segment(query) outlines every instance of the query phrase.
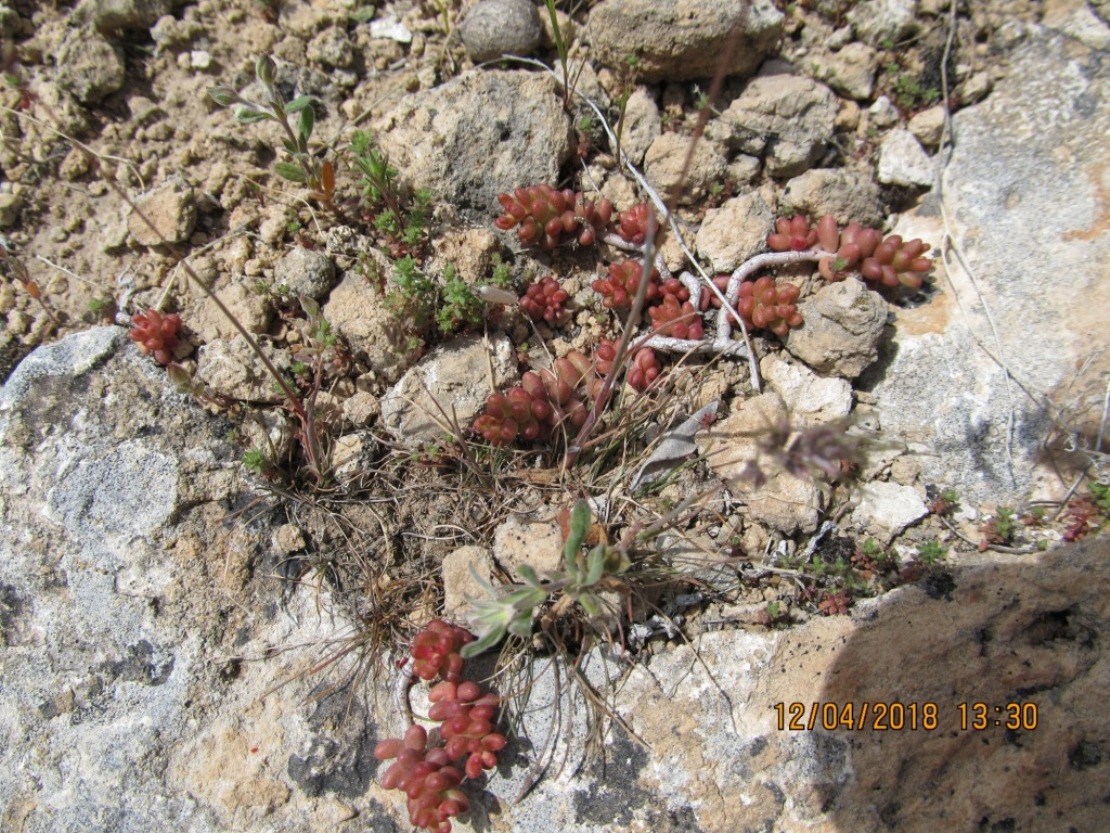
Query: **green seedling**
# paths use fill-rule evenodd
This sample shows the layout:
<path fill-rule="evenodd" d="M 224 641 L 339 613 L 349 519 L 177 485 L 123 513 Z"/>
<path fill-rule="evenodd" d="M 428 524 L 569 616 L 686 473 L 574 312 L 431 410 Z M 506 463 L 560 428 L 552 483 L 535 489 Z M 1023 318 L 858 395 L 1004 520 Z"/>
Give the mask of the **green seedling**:
<path fill-rule="evenodd" d="M 275 84 L 276 64 L 270 56 L 264 55 L 258 58 L 255 65 L 255 75 L 265 94 L 265 101 L 257 102 L 246 98 L 230 87 L 216 86 L 209 88 L 208 94 L 219 106 L 232 107 L 236 120 L 244 125 L 273 120 L 279 124 L 285 135 L 282 144 L 288 160 L 276 163 L 274 172 L 283 179 L 309 187 L 311 197 L 330 207 L 334 207 L 335 183 L 335 169 L 331 161 L 320 158 L 310 150 L 310 142 L 315 125 L 314 99 L 309 96 L 300 96 L 288 102 L 284 101 Z M 291 119 L 297 115 L 296 123 Z"/>
<path fill-rule="evenodd" d="M 982 525 L 980 529 L 983 535 L 978 547 L 981 552 L 991 546 L 1011 546 L 1014 542 L 1020 523 L 1015 511 L 1007 507 L 998 506 L 996 510 L 995 516 Z"/>
<path fill-rule="evenodd" d="M 475 326 L 480 324 L 485 305 L 475 293 L 472 287 L 461 278 L 452 264 L 448 264 L 445 268 L 442 277 L 441 300 L 435 316 L 440 333 L 447 334 L 462 326 Z"/>
<path fill-rule="evenodd" d="M 392 167 L 369 133 L 357 130 L 352 136 L 350 151 L 353 167 L 361 173 L 359 185 L 362 189 L 363 207 L 372 220 L 375 229 L 388 237 L 397 247 L 412 251 L 426 242 L 431 211 L 431 193 L 426 189 L 419 189 L 408 195 L 402 186 L 397 169 Z"/>
<path fill-rule="evenodd" d="M 564 100 L 564 108 L 569 113 L 572 109 L 574 91 L 577 85 L 578 79 L 584 67 L 584 63 L 579 68 L 573 80 L 570 75 L 569 56 L 569 45 L 559 24 L 558 17 L 554 0 L 545 0 L 552 28 L 552 32 L 562 71 Z"/>
<path fill-rule="evenodd" d="M 408 346 L 412 349 L 419 349 L 424 343 L 423 339 L 430 331 L 436 315 L 438 287 L 433 279 L 417 268 L 415 261 L 410 255 L 395 261 L 391 287 L 385 298 L 386 307 L 401 323 L 403 329 L 408 335 Z"/>
<path fill-rule="evenodd" d="M 512 286 L 514 282 L 510 266 L 503 261 L 499 253 L 492 254 L 492 262 L 493 268 L 491 278 L 491 282 L 499 288 L 506 289 Z"/>
<path fill-rule="evenodd" d="M 245 468 L 259 476 L 264 476 L 268 470 L 269 466 L 268 460 L 263 452 L 257 449 L 251 449 L 243 454 L 242 463 Z"/>
<path fill-rule="evenodd" d="M 472 612 L 471 621 L 480 638 L 463 648 L 460 654 L 465 658 L 475 656 L 499 643 L 508 633 L 524 638 L 530 636 L 538 608 L 553 597 L 552 609 L 543 619 L 549 623 L 577 604 L 587 616 L 593 618 L 603 616 L 607 611 L 605 603 L 599 593 L 612 585 L 631 568 L 631 563 L 623 549 L 600 543 L 584 554 L 583 549 L 593 518 L 586 500 L 578 500 L 570 514 L 569 527 L 563 557 L 563 568 L 553 573 L 548 581 L 542 581 L 530 566 L 522 565 L 516 569 L 525 583 L 500 592 L 476 575 L 489 594 L 490 598 L 471 602 Z"/>
<path fill-rule="evenodd" d="M 929 541 L 922 544 L 918 547 L 917 556 L 919 561 L 928 566 L 932 566 L 939 563 L 945 559 L 949 549 L 936 541 Z"/>

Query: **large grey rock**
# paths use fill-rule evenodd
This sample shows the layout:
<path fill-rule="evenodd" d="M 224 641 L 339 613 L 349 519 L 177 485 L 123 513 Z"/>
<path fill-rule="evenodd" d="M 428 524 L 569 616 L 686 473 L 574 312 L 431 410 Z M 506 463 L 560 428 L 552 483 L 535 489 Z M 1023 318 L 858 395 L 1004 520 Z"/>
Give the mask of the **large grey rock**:
<path fill-rule="evenodd" d="M 373 743 L 402 728 L 387 688 L 331 687 L 309 672 L 343 625 L 330 617 L 327 587 L 292 583 L 283 595 L 267 578 L 307 537 L 282 518 L 227 523 L 227 500 L 244 488 L 220 425 L 166 385 L 161 370 L 122 345 L 123 331 L 103 327 L 40 349 L 20 365 L 0 393 L 0 757 L 3 825 L 29 833 L 178 830 L 194 833 L 296 833 L 341 827 L 357 815 L 382 831 L 403 827 L 404 797 L 377 786 Z M 1104 536 L 1054 553 L 992 560 L 929 575 L 918 584 L 858 605 L 852 616 L 819 617 L 790 630 L 702 632 L 692 644 L 660 645 L 633 668 L 603 649 L 590 652 L 573 670 L 558 662 L 535 662 L 533 676 L 515 687 L 513 731 L 501 765 L 472 795 L 471 816 L 459 825 L 518 833 L 553 829 L 595 833 L 623 829 L 730 831 L 752 829 L 913 833 L 973 827 L 1099 830 L 1105 812 L 1103 778 L 1110 733 L 1102 708 L 1110 678 L 1110 544 Z M 901 702 L 902 730 L 875 730 L 876 706 Z M 601 692 L 624 726 L 600 723 L 593 692 Z M 605 744 L 604 761 L 584 757 L 590 736 Z M 835 706 L 815 712 L 814 729 L 806 729 L 812 702 Z M 982 729 L 970 705 L 989 704 Z"/>
<path fill-rule="evenodd" d="M 631 68 L 636 77 L 645 81 L 674 81 L 712 77 L 716 72 L 731 33 L 737 32 L 726 74 L 751 75 L 777 43 L 782 34 L 783 16 L 769 0 L 754 0 L 750 3 L 739 4 L 723 0 L 607 0 L 592 9 L 587 32 L 596 59 L 609 68 L 627 71 L 630 66 L 629 56 L 636 58 Z"/>
<path fill-rule="evenodd" d="M 817 160 L 827 144 L 832 140 L 838 106 L 835 95 L 825 86 L 808 78 L 784 74 L 755 77 L 721 115 L 719 130 L 723 132 L 731 146 L 747 154 L 763 156 L 768 173 L 774 176 L 794 176 L 802 173 Z"/>
<path fill-rule="evenodd" d="M 622 789 L 630 815 L 650 820 L 653 804 L 640 795 L 666 795 L 672 813 L 687 820 L 685 829 L 721 831 L 764 830 L 875 833 L 894 830 L 916 833 L 950 829 L 1097 830 L 1102 827 L 1104 789 L 1094 784 L 1105 767 L 1110 732 L 1099 704 L 1110 681 L 1110 660 L 1106 657 L 1110 548 L 1104 539 L 1030 560 L 1009 560 L 943 573 L 861 606 L 854 616 L 822 617 L 785 632 L 704 633 L 693 646 L 655 655 L 649 667 L 632 670 L 616 704 L 648 751 L 625 744 L 615 731 L 609 748 L 627 755 L 636 779 Z M 975 701 L 989 705 L 984 726 L 973 730 Z M 1017 705 L 1019 728 L 1007 730 L 1011 704 Z M 1020 724 L 1022 706 L 1028 721 L 1036 708 L 1036 728 Z M 862 729 L 857 725 L 865 703 L 868 711 Z M 713 671 L 712 678 L 697 668 L 702 661 Z"/>
<path fill-rule="evenodd" d="M 549 75 L 515 71 L 474 71 L 428 91 L 410 95 L 377 125 L 376 134 L 391 163 L 415 186 L 430 189 L 435 198 L 486 219 L 499 213 L 497 194 L 528 185 L 557 182 L 561 165 L 570 154 L 570 123 L 562 105 L 556 82 Z"/>
<path fill-rule="evenodd" d="M 889 364 L 866 379 L 878 400 L 883 429 L 918 448 L 923 481 L 954 487 L 969 504 L 985 501 L 1004 503 L 1025 496 L 1036 482 L 1055 489 L 1060 480 L 1046 468 L 1044 479 L 1036 467 L 1051 426 L 1045 408 L 1007 380 L 997 361 L 1005 363 L 1025 388 L 1060 404 L 1076 394 L 1064 392 L 1082 363 L 1110 345 L 1105 313 L 1110 307 L 1110 235 L 1105 232 L 1104 196 L 1110 164 L 1110 68 L 1081 45 L 1042 33 L 1021 43 L 1012 54 L 1009 72 L 986 101 L 955 115 L 956 147 L 943 178 L 944 199 L 954 238 L 978 282 L 977 287 L 961 269 L 935 279 L 937 290 L 928 303 L 898 311 Z M 902 224 L 907 236 L 940 239 L 936 205 L 930 200 Z M 985 304 L 993 317 L 994 329 L 986 316 Z"/>
<path fill-rule="evenodd" d="M 336 627 L 312 605 L 327 599 L 312 592 L 295 592 L 286 598 L 262 575 L 278 570 L 266 531 L 221 525 L 230 501 L 245 488 L 223 432 L 203 411 L 167 383 L 163 370 L 128 347 L 122 328 L 91 329 L 35 351 L 16 369 L 0 393 L 0 733 L 0 827 L 32 833 L 75 833 L 92 829 L 132 833 L 166 828 L 199 833 L 230 829 L 260 829 L 277 812 L 286 831 L 332 825 L 335 816 L 306 797 L 285 774 L 293 756 L 327 735 L 306 725 L 315 709 L 299 707 L 318 680 L 292 680 L 292 689 L 264 703 L 265 691 L 304 660 L 241 664 L 240 657 L 265 654 L 268 646 L 323 639 Z M 335 727 L 348 751 L 369 760 L 344 727 Z"/>

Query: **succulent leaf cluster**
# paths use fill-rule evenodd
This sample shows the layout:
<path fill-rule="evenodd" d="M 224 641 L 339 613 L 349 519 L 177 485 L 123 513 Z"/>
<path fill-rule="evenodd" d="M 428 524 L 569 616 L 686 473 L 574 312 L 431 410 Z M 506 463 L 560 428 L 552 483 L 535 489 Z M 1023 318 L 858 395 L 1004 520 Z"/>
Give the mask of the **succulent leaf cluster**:
<path fill-rule="evenodd" d="M 675 294 L 668 294 L 663 297 L 662 303 L 648 308 L 648 315 L 651 320 L 653 329 L 656 333 L 681 339 L 700 341 L 704 336 L 704 327 L 701 317 L 688 300 L 680 302 Z"/>
<path fill-rule="evenodd" d="M 461 680 L 463 662 L 458 652 L 476 638 L 467 631 L 437 619 L 432 621 L 414 640 L 412 654 L 414 674 L 424 680 L 444 679 L 429 690 L 429 719 L 440 723 L 439 735 L 444 744 L 428 747 L 428 731 L 421 725 L 410 726 L 402 738 L 389 738 L 377 743 L 374 754 L 378 760 L 394 760 L 380 780 L 384 789 L 399 789 L 405 791 L 410 822 L 416 827 L 436 833 L 451 833 L 451 819 L 469 810 L 470 800 L 459 788 L 465 778 L 473 779 L 497 765 L 497 754 L 506 744 L 505 736 L 493 730 L 500 701 L 497 695 L 483 690 L 477 683 Z"/>
<path fill-rule="evenodd" d="M 932 268 L 932 260 L 924 255 L 927 245 L 919 239 L 905 241 L 898 235 L 891 235 L 884 239 L 875 249 L 871 256 L 864 258 L 859 268 L 860 273 L 865 280 L 879 282 L 882 286 L 891 287 L 903 286 L 911 289 L 918 289 L 924 283 L 925 274 Z"/>
<path fill-rule="evenodd" d="M 804 215 L 796 214 L 791 218 L 779 218 L 775 225 L 776 230 L 768 238 L 768 246 L 774 251 L 803 251 L 814 247 L 818 241 L 818 229 L 812 226 Z M 822 248 L 826 248 L 823 242 Z"/>
<path fill-rule="evenodd" d="M 553 368 L 524 372 L 520 384 L 503 393 L 493 393 L 488 397 L 484 413 L 476 419 L 472 427 L 492 445 L 502 446 L 512 444 L 518 437 L 525 440 L 548 439 L 553 429 L 565 421 L 578 428 L 585 422 L 587 413 L 580 388 L 589 386 L 596 378 L 592 361 L 582 351 L 572 351 L 568 355 L 555 360 Z"/>
<path fill-rule="evenodd" d="M 569 294 L 564 290 L 553 276 L 547 276 L 539 281 L 529 285 L 520 300 L 520 307 L 531 319 L 538 321 L 542 320 L 554 326 L 564 323 L 567 317 L 564 305 L 569 298 Z"/>
<path fill-rule="evenodd" d="M 497 753 L 506 745 L 504 736 L 493 731 L 493 725 L 501 699 L 495 694 L 482 691 L 479 685 L 471 681 L 457 682 L 444 680 L 433 687 L 429 693 L 429 700 L 432 704 L 428 714 L 430 719 L 441 722 L 440 734 L 445 743 L 444 749 L 452 760 L 465 759 L 464 772 L 468 778 L 478 778 L 484 770 L 491 769 L 497 765 Z"/>
<path fill-rule="evenodd" d="M 642 264 L 633 258 L 609 264 L 607 277 L 595 279 L 592 283 L 592 289 L 603 297 L 603 306 L 609 309 L 618 309 L 630 307 L 638 289 L 643 273 Z M 662 298 L 662 287 L 658 270 L 653 268 L 648 279 L 649 283 L 645 294 L 645 304 L 651 304 Z"/>
<path fill-rule="evenodd" d="M 919 239 L 905 241 L 897 234 L 884 238 L 879 231 L 853 222 L 841 229 L 831 215 L 824 215 L 814 227 L 802 214 L 788 219 L 782 218 L 776 221 L 776 231 L 768 236 L 768 247 L 777 252 L 809 250 L 815 247 L 831 254 L 819 260 L 819 273 L 829 281 L 842 281 L 852 272 L 858 272 L 863 279 L 890 288 L 902 286 L 912 289 L 919 289 L 932 266 L 932 260 L 924 255 L 929 246 Z"/>
<path fill-rule="evenodd" d="M 653 349 L 645 347 L 632 354 L 625 377 L 629 386 L 640 392 L 645 392 L 663 371 L 657 355 Z M 616 355 L 616 344 L 609 340 L 602 340 L 595 351 L 595 366 L 597 373 L 604 376 L 610 372 Z"/>
<path fill-rule="evenodd" d="M 168 365 L 173 361 L 173 356 L 178 344 L 178 333 L 182 323 L 180 317 L 175 313 L 163 314 L 152 308 L 143 313 L 138 313 L 132 316 L 132 325 L 128 338 L 136 342 L 142 353 L 152 356 L 159 364 Z"/>
<path fill-rule="evenodd" d="M 464 663 L 460 653 L 463 646 L 474 640 L 473 634 L 463 628 L 451 625 L 445 621 L 437 619 L 429 623 L 414 639 L 411 651 L 413 662 L 413 674 L 426 682 L 441 676 L 446 681 L 459 682 Z"/>
<path fill-rule="evenodd" d="M 803 319 L 795 304 L 800 294 L 799 287 L 789 283 L 777 285 L 774 279 L 765 275 L 753 282 L 749 281 L 741 285 L 736 309 L 749 327 L 769 329 L 781 338 L 785 337 L 790 329 L 801 326 Z"/>
<path fill-rule="evenodd" d="M 427 748 L 427 731 L 422 726 L 414 725 L 407 730 L 403 739 L 390 738 L 379 743 L 373 752 L 378 760 L 395 760 L 380 781 L 384 789 L 399 789 L 405 791 L 410 822 L 415 827 L 438 833 L 451 833 L 450 819 L 468 811 L 470 806 L 468 797 L 458 788 L 463 780 L 463 774 L 442 747 Z"/>
<path fill-rule="evenodd" d="M 506 231 L 516 227 L 519 239 L 526 246 L 538 245 L 546 251 L 573 240 L 584 246 L 594 245 L 599 235 L 606 234 L 612 225 L 613 207 L 608 199 L 603 198 L 595 204 L 583 195 L 570 189 L 558 190 L 545 183 L 501 194 L 497 198 L 505 213 L 494 221 L 497 228 Z"/>
<path fill-rule="evenodd" d="M 648 227 L 654 215 L 652 207 L 647 203 L 639 203 L 624 211 L 619 213 L 619 219 L 616 233 L 627 242 L 637 245 L 641 245 L 647 240 Z"/>

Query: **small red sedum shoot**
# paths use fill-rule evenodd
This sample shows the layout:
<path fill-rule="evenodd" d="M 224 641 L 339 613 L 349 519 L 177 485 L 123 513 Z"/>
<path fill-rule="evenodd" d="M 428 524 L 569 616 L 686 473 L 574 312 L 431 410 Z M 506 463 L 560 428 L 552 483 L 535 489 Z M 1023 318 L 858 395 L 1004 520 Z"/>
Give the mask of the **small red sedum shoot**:
<path fill-rule="evenodd" d="M 142 353 L 152 356 L 161 366 L 172 363 L 178 343 L 177 335 L 182 323 L 180 317 L 173 313 L 163 315 L 156 310 L 151 309 L 143 313 L 138 313 L 132 316 L 132 327 L 129 333 L 130 339 L 136 342 Z"/>

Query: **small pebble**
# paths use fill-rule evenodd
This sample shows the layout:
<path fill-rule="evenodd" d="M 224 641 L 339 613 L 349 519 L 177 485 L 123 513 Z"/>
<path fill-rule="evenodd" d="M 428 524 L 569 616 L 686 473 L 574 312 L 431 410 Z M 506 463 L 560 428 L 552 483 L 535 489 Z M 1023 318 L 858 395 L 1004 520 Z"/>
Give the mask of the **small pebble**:
<path fill-rule="evenodd" d="M 467 15 L 459 27 L 460 37 L 470 58 L 476 62 L 494 60 L 506 54 L 528 56 L 539 45 L 543 30 L 537 7 L 527 0 L 481 0 Z"/>

